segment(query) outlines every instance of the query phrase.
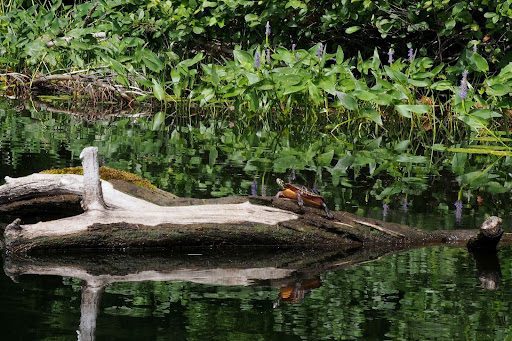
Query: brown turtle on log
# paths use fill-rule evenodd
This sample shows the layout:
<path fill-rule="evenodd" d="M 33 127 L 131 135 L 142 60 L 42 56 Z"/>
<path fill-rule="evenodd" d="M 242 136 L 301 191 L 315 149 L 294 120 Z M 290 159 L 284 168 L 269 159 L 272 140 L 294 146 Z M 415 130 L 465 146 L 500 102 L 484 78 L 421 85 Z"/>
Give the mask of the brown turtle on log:
<path fill-rule="evenodd" d="M 299 206 L 303 209 L 304 204 L 314 207 L 324 209 L 328 218 L 333 219 L 334 217 L 328 208 L 323 197 L 304 186 L 290 183 L 286 183 L 281 179 L 277 178 L 276 181 L 281 187 L 283 189 L 277 193 L 275 197 L 277 198 L 282 197 L 294 200 L 296 200 Z"/>

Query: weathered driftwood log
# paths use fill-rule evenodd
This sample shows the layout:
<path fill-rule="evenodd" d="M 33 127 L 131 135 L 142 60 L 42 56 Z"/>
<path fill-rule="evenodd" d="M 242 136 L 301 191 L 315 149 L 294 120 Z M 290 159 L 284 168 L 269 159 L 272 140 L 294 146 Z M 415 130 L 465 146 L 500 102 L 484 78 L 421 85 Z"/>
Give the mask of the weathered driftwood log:
<path fill-rule="evenodd" d="M 72 198 L 76 206 L 76 198 L 81 198 L 85 212 L 76 216 L 24 225 L 19 218 L 5 228 L 4 237 L 5 248 L 9 252 L 22 252 L 39 249 L 105 248 L 199 246 L 223 245 L 288 247 L 318 249 L 351 249 L 363 246 L 388 245 L 389 249 L 404 245 L 422 245 L 430 243 L 454 243 L 463 244 L 476 235 L 476 231 L 468 230 L 427 232 L 401 225 L 361 217 L 345 212 L 334 212 L 334 220 L 327 219 L 322 211 L 314 208 L 300 209 L 296 203 L 290 200 L 270 197 L 233 197 L 213 200 L 191 199 L 167 199 L 165 207 L 126 194 L 114 188 L 111 183 L 99 180 L 95 148 L 86 148 L 82 154 L 85 176 L 73 175 L 35 174 L 20 178 L 6 178 L 6 184 L 0 187 L 0 211 L 42 202 L 47 206 L 54 198 L 61 206 L 63 198 Z"/>

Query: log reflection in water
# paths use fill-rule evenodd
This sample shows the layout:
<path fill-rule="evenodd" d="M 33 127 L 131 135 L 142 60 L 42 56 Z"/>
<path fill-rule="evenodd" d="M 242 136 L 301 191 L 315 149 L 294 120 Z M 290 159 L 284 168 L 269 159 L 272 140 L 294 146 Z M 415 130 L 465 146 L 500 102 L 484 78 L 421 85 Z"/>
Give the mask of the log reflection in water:
<path fill-rule="evenodd" d="M 99 307 L 104 288 L 110 284 L 118 282 L 159 281 L 185 281 L 204 284 L 229 286 L 250 285 L 273 287 L 280 290 L 274 306 L 284 303 L 300 303 L 309 292 L 322 285 L 320 275 L 328 270 L 338 270 L 375 260 L 390 253 L 382 249 L 365 250 L 361 249 L 348 253 L 282 250 L 257 249 L 222 251 L 214 249 L 188 251 L 191 253 L 159 254 L 132 254 L 128 253 L 108 254 L 83 254 L 79 255 L 61 254 L 45 254 L 28 256 L 6 255 L 4 266 L 5 273 L 15 280 L 24 275 L 51 275 L 76 278 L 83 280 L 79 334 L 80 340 L 94 340 Z M 472 253 L 476 260 L 477 275 L 483 288 L 493 290 L 498 287 L 501 276 L 499 261 L 496 254 Z"/>
<path fill-rule="evenodd" d="M 488 290 L 497 290 L 499 286 L 502 276 L 500 262 L 496 251 L 482 251 L 478 252 L 471 252 L 476 264 L 477 273 L 478 279 L 482 288 Z"/>

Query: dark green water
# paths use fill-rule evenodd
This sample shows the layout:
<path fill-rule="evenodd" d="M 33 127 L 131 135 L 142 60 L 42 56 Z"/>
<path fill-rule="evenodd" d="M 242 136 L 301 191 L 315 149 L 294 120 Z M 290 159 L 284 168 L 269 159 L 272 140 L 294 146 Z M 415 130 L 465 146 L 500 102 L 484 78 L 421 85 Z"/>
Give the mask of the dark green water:
<path fill-rule="evenodd" d="M 239 256 L 240 249 L 219 257 L 200 250 L 179 255 L 154 255 L 132 269 L 134 257 L 120 254 L 113 260 L 91 255 L 85 258 L 94 265 L 60 255 L 29 260 L 8 260 L 0 280 L 0 320 L 3 328 L 2 339 L 76 339 L 78 330 L 85 341 L 87 328 L 80 328 L 81 318 L 94 316 L 96 339 L 257 340 L 381 339 L 428 340 L 450 339 L 501 340 L 512 337 L 510 313 L 512 302 L 512 249 L 501 249 L 497 258 L 475 259 L 463 248 L 433 247 L 400 252 L 364 263 L 347 266 L 348 255 L 325 256 L 315 265 L 315 254 L 281 255 L 272 250 L 253 256 Z M 252 181 L 256 180 L 259 192 L 273 193 L 277 189 L 272 180 L 286 172 L 270 156 L 278 149 L 299 149 L 311 143 L 303 140 L 305 134 L 274 134 L 264 129 L 247 130 L 228 123 L 213 122 L 202 124 L 190 121 L 157 131 L 151 131 L 151 120 L 127 118 L 91 123 L 66 115 L 34 110 L 13 110 L 11 102 L 0 102 L 0 176 L 20 176 L 44 169 L 79 165 L 78 155 L 84 146 L 97 145 L 105 164 L 138 173 L 162 188 L 184 196 L 207 197 L 250 193 Z M 451 207 L 453 191 L 441 187 L 434 195 L 413 199 L 408 211 L 404 211 L 400 203 L 394 203 L 385 219 L 430 229 L 477 226 L 487 213 L 504 213 L 506 207 L 465 205 L 463 219 L 457 223 Z M 369 190 L 363 188 L 345 189 L 332 185 L 331 179 L 312 165 L 296 174 L 298 181 L 316 185 L 326 196 L 331 207 L 383 218 L 381 204 L 368 198 Z M 85 277 L 91 282 L 115 273 L 116 279 L 103 282 L 94 305 L 97 315 L 91 313 L 84 304 Z M 275 275 L 275 269 L 290 268 L 309 262 L 309 270 Z M 433 197 L 444 197 L 448 211 L 434 211 Z M 174 275 L 174 280 L 152 280 L 151 271 Z M 147 271 L 139 280 L 125 276 Z M 290 301 L 278 298 L 292 292 Z"/>
<path fill-rule="evenodd" d="M 98 313 L 96 335 L 98 339 L 113 339 L 266 340 L 372 339 L 435 340 L 443 339 L 502 340 L 512 335 L 510 311 L 512 307 L 512 274 L 511 269 L 512 249 L 499 251 L 501 266 L 501 281 L 497 290 L 485 290 L 481 287 L 474 259 L 464 250 L 457 248 L 435 247 L 414 250 L 384 257 L 376 261 L 344 269 L 325 272 L 321 276 L 321 286 L 307 293 L 304 299 L 295 303 L 282 302 L 275 307 L 280 288 L 265 285 L 243 286 L 211 285 L 187 282 L 153 281 L 109 284 L 102 295 Z M 16 284 L 6 276 L 0 276 L 1 302 L 0 313 L 3 329 L 3 339 L 74 339 L 79 328 L 81 295 L 81 281 L 68 277 L 23 275 Z"/>

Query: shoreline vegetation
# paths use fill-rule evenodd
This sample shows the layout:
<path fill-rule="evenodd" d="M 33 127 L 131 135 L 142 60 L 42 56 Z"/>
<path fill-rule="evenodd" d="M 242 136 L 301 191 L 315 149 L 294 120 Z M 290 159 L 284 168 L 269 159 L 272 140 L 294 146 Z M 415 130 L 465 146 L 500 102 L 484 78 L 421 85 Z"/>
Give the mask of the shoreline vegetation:
<path fill-rule="evenodd" d="M 317 128 L 316 137 L 328 136 L 330 144 L 315 151 L 313 164 L 299 162 L 301 155 L 281 155 L 280 166 L 272 172 L 313 171 L 319 179 L 323 171 L 331 174 L 333 186 L 350 186 L 360 177 L 371 178 L 373 196 L 387 205 L 427 191 L 428 177 L 448 176 L 456 180 L 459 191 L 455 206 L 458 210 L 465 198 L 476 197 L 473 193 L 510 196 L 512 181 L 508 168 L 512 160 L 509 131 L 512 105 L 511 3 L 507 1 L 490 4 L 486 1 L 403 1 L 396 7 L 385 1 L 345 1 L 312 9 L 306 1 L 270 1 L 263 4 L 243 0 L 211 2 L 186 1 L 178 4 L 166 1 L 59 1 L 53 2 L 12 0 L 0 6 L 0 93 L 8 97 L 36 97 L 51 104 L 67 101 L 90 103 L 113 103 L 128 108 L 149 104 L 155 111 L 150 125 L 152 130 L 169 130 L 168 123 L 176 112 L 201 112 L 204 119 L 224 117 L 241 125 L 273 126 L 283 130 L 290 126 L 312 125 Z"/>

